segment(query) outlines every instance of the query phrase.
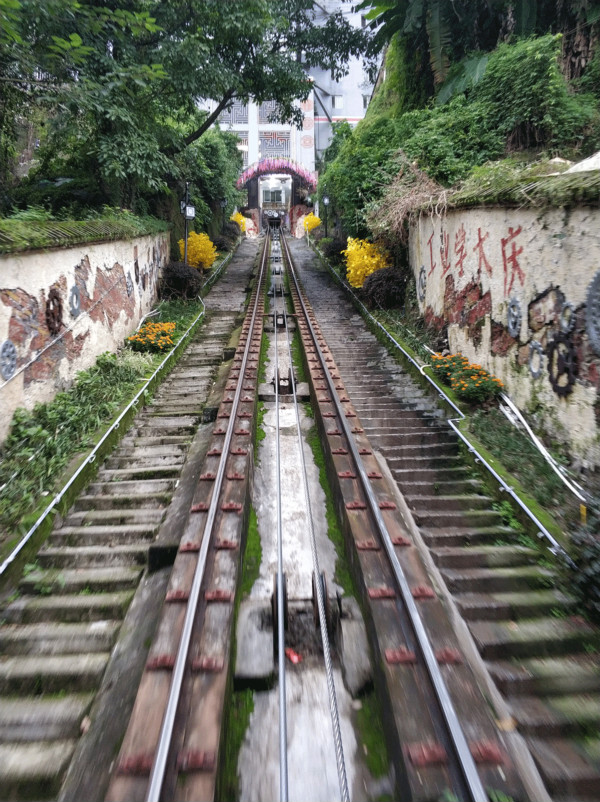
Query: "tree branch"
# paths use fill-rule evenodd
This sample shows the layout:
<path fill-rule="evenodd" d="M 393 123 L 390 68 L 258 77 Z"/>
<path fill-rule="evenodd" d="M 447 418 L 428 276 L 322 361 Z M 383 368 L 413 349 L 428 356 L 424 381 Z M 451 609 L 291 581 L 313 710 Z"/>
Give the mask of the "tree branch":
<path fill-rule="evenodd" d="M 201 137 L 206 130 L 214 123 L 229 101 L 231 100 L 235 93 L 235 89 L 229 89 L 225 94 L 215 109 L 204 121 L 200 126 L 200 127 L 190 134 L 184 139 L 184 146 L 178 150 L 182 150 L 189 145 Z M 173 155 L 179 151 L 172 149 L 166 152 L 166 155 Z"/>

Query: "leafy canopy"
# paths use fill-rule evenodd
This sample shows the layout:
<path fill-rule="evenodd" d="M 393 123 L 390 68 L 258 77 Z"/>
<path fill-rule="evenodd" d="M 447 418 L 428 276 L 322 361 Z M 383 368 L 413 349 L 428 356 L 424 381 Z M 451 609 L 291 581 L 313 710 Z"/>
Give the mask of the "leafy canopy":
<path fill-rule="evenodd" d="M 11 77 L 12 105 L 0 98 L 0 131 L 8 142 L 15 131 L 1 121 L 13 115 L 16 104 L 29 110 L 42 105 L 50 122 L 45 140 L 50 152 L 90 166 L 106 187 L 117 187 L 130 203 L 137 192 L 156 193 L 181 173 L 175 158 L 199 139 L 233 100 L 276 101 L 276 119 L 300 122 L 301 114 L 297 101 L 307 98 L 311 88 L 306 69 L 318 65 L 338 77 L 344 74 L 350 57 L 362 55 L 369 33 L 353 28 L 339 11 L 324 18 L 314 0 L 169 0 L 115 0 L 102 7 L 76 0 L 0 0 L 3 28 L 0 43 L 0 70 Z M 210 114 L 199 107 L 212 100 L 216 106 Z M 6 144 L 4 161 L 11 156 Z"/>

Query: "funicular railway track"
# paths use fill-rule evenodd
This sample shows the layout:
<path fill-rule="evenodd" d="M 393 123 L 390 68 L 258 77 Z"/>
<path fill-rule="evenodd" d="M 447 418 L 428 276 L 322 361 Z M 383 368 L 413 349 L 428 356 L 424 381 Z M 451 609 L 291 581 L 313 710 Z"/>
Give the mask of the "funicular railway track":
<path fill-rule="evenodd" d="M 437 586 L 416 545 L 416 534 L 395 484 L 401 481 L 412 508 L 420 490 L 424 512 L 414 514 L 424 531 L 435 520 L 437 505 L 426 493 L 429 466 L 438 455 L 448 463 L 440 481 L 448 498 L 465 475 L 440 433 L 439 413 L 409 381 L 402 388 L 403 407 L 387 391 L 388 377 L 375 371 L 373 354 L 353 352 L 356 320 L 348 321 L 348 309 L 336 310 L 315 275 L 294 266 L 293 248 L 282 238 L 274 247 L 284 253 L 294 313 L 288 316 L 279 267 L 271 273 L 267 238 L 240 337 L 215 418 L 196 452 L 187 490 L 174 513 L 165 486 L 146 488 L 159 513 L 150 514 L 145 544 L 128 568 L 135 577 L 120 603 L 126 609 L 147 559 L 157 568 L 175 552 L 172 568 L 155 571 L 160 576 L 144 599 L 157 610 L 156 632 L 144 631 L 149 647 L 124 741 L 105 768 L 101 795 L 85 784 L 86 764 L 94 760 L 93 746 L 79 749 L 79 760 L 60 791 L 66 763 L 55 767 L 55 783 L 42 794 L 39 778 L 11 786 L 6 799 L 37 798 L 131 800 L 217 799 L 223 742 L 223 717 L 234 674 L 232 643 L 236 592 L 243 553 L 252 478 L 260 345 L 265 320 L 272 320 L 276 356 L 278 335 L 289 344 L 291 326 L 299 327 L 313 408 L 346 541 L 346 558 L 351 566 L 367 628 L 376 689 L 384 711 L 384 728 L 395 781 L 394 799 L 410 800 L 544 799 L 525 788 L 513 761 L 520 742 L 506 736 L 493 717 L 485 692 L 467 660 Z M 314 624 L 320 629 L 340 799 L 361 798 L 348 783 L 331 664 L 339 662 L 338 626 L 344 600 L 330 598 L 312 535 Z M 42 731 L 64 728 L 58 742 L 72 755 L 82 716 L 90 711 L 92 732 L 97 718 L 109 729 L 110 703 L 100 712 L 94 708 L 91 683 L 59 726 L 46 712 L 30 714 L 0 700 L 1 754 L 8 755 L 7 733 L 19 730 L 22 743 L 33 743 Z M 301 788 L 288 788 L 286 728 L 286 621 L 290 604 L 284 570 L 285 533 L 278 513 L 278 561 L 270 619 L 279 686 L 280 799 L 303 798 Z M 93 624 L 63 635 L 58 650 L 71 637 L 64 659 L 74 663 L 74 642 L 90 643 L 89 628 L 105 630 L 95 682 L 99 681 L 119 631 L 114 606 L 93 599 L 97 611 L 85 613 Z M 57 606 L 52 595 L 39 599 L 42 575 L 24 579 L 23 589 L 31 595 L 18 600 L 3 613 L 10 623 L 0 633 L 5 645 L 24 624 L 37 608 Z M 118 510 L 123 500 L 104 487 L 80 500 L 79 510 Z M 144 449 L 156 444 L 165 469 L 177 475 L 168 446 L 180 447 L 179 434 L 164 430 L 160 443 L 137 442 Z M 276 408 L 282 392 L 297 408 L 296 385 L 291 374 L 288 387 L 275 357 L 272 380 Z M 454 549 L 465 519 L 447 503 L 444 522 Z M 498 523 L 477 500 L 471 507 L 483 530 Z M 10 656 L 4 663 L 4 687 L 15 695 L 26 680 L 10 677 Z M 166 392 L 158 400 L 165 423 L 172 418 L 174 399 Z M 265 316 L 265 289 L 270 279 L 274 291 L 270 314 Z M 121 524 L 124 541 L 136 530 L 130 517 Z M 442 551 L 434 558 L 451 566 L 457 558 Z M 287 471 L 277 452 L 277 475 Z M 88 536 L 99 538 L 91 517 Z M 464 599 L 464 606 L 484 603 L 472 597 Z M 132 646 L 145 655 L 147 646 L 138 641 Z M 439 438 L 431 447 L 427 435 L 433 431 Z M 194 411 L 179 409 L 180 422 Z M 118 460 L 108 468 L 126 471 Z M 122 475 L 122 488 L 134 478 Z M 310 522 L 310 497 L 304 485 Z"/>
<path fill-rule="evenodd" d="M 485 702 L 456 649 L 448 648 L 442 611 L 431 609 L 433 596 L 414 554 L 402 566 L 395 551 L 413 552 L 390 492 L 337 373 L 337 369 L 298 285 L 288 250 L 282 240 L 290 276 L 294 306 L 325 439 L 340 487 L 349 538 L 370 618 L 375 661 L 385 663 L 379 685 L 393 712 L 387 734 L 396 744 L 394 759 L 398 792 L 406 798 L 427 800 L 452 792 L 458 799 L 480 802 L 488 798 L 486 787 L 521 795 L 520 787 L 501 739 L 485 709 Z M 108 794 L 107 800 L 213 799 L 218 780 L 220 739 L 230 665 L 234 601 L 244 536 L 244 513 L 247 508 L 253 414 L 264 313 L 264 288 L 268 266 L 266 249 L 211 443 L 174 564 L 161 617 Z M 273 604 L 273 639 L 278 658 L 280 753 L 280 799 L 288 800 L 287 767 L 285 665 L 285 622 L 287 603 L 283 570 L 283 534 L 278 510 L 278 565 Z M 349 797 L 332 672 L 326 582 L 322 581 L 313 537 L 314 590 L 325 660 L 341 800 Z M 288 333 L 286 308 L 273 303 L 272 316 L 276 344 L 278 327 Z M 438 627 L 436 652 L 416 604 L 429 608 L 428 629 Z M 276 356 L 273 380 L 277 414 L 280 377 Z M 460 718 L 448 688 L 448 681 L 462 700 Z M 280 487 L 275 504 L 281 506 Z M 281 471 L 277 449 L 277 475 Z"/>

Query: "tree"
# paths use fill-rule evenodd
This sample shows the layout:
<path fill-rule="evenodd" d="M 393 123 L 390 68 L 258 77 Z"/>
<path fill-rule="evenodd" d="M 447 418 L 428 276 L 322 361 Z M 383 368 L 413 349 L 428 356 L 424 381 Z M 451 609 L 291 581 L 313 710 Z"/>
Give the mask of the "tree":
<path fill-rule="evenodd" d="M 139 193 L 156 193 L 178 178 L 177 156 L 202 136 L 233 100 L 277 101 L 277 120 L 300 122 L 301 114 L 296 101 L 307 98 L 311 88 L 306 69 L 316 65 L 330 70 L 336 78 L 344 74 L 350 56 L 359 56 L 365 49 L 369 34 L 351 27 L 339 11 L 319 21 L 314 0 L 169 0 L 114 0 L 101 8 L 74 0 L 49 0 L 45 3 L 24 0 L 12 9 L 15 32 L 23 41 L 8 55 L 24 96 L 33 104 L 41 93 L 49 115 L 46 164 L 60 157 L 89 164 L 106 191 L 131 206 Z M 200 102 L 213 99 L 217 106 L 211 114 L 199 110 Z"/>

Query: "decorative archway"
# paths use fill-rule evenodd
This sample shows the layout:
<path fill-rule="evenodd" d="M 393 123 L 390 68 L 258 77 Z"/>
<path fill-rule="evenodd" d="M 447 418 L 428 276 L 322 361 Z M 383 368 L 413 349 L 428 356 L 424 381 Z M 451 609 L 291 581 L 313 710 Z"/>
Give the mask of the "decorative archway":
<path fill-rule="evenodd" d="M 241 175 L 237 182 L 237 187 L 240 189 L 253 179 L 265 175 L 276 173 L 288 174 L 296 178 L 311 191 L 315 191 L 317 184 L 317 178 L 316 174 L 310 171 L 303 166 L 290 159 L 284 158 L 264 158 L 246 168 Z"/>

